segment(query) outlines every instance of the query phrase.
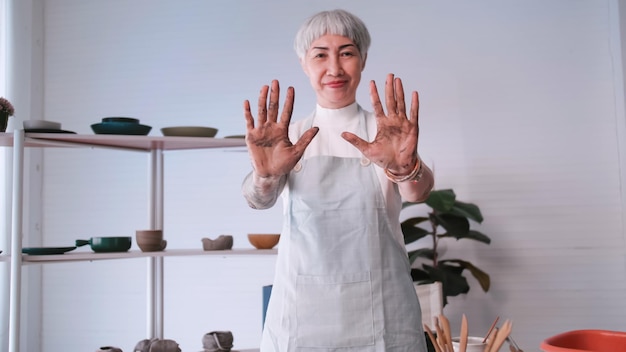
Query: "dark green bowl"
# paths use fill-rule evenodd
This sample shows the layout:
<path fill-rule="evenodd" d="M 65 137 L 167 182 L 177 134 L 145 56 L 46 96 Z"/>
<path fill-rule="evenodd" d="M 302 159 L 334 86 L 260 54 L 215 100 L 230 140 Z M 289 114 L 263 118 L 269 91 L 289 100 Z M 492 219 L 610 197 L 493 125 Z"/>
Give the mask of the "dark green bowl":
<path fill-rule="evenodd" d="M 130 117 L 104 117 L 106 118 L 102 118 L 102 122 L 108 123 L 109 122 L 116 122 L 129 123 L 133 123 L 137 124 L 139 123 L 139 119 Z"/>
<path fill-rule="evenodd" d="M 125 236 L 123 237 L 93 237 L 89 240 L 76 240 L 76 247 L 81 246 L 89 244 L 94 252 L 126 252 L 130 249 L 132 242 L 132 238 L 129 236 Z"/>
<path fill-rule="evenodd" d="M 103 134 L 126 135 L 148 135 L 152 127 L 147 125 L 140 124 L 127 122 L 117 122 L 113 121 L 109 122 L 103 122 L 90 125 L 95 134 Z"/>

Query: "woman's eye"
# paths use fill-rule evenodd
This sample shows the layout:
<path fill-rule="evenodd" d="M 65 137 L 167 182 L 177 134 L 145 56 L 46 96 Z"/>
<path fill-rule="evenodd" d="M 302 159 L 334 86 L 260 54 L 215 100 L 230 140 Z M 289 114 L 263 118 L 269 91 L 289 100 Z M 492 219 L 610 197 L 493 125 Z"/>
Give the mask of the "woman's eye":
<path fill-rule="evenodd" d="M 343 52 L 342 54 L 341 52 L 341 56 L 346 56 L 348 57 L 356 55 L 352 52 Z"/>

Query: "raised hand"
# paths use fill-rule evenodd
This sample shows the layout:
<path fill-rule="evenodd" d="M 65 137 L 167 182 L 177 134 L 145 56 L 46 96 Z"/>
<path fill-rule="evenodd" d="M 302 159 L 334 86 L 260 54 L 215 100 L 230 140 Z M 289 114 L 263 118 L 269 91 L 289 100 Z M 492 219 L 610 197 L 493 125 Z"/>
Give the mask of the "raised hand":
<path fill-rule="evenodd" d="M 270 87 L 266 85 L 262 87 L 258 101 L 258 113 L 256 126 L 250 107 L 248 99 L 244 103 L 244 113 L 246 121 L 246 142 L 253 167 L 257 176 L 265 178 L 282 176 L 289 173 L 302 156 L 306 148 L 318 131 L 316 127 L 310 129 L 303 134 L 296 144 L 292 144 L 288 135 L 289 126 L 292 114 L 295 94 L 293 86 L 288 88 L 286 98 L 280 120 L 278 120 L 279 110 L 279 84 L 278 80 L 273 80 Z"/>
<path fill-rule="evenodd" d="M 384 110 L 374 81 L 370 82 L 370 94 L 374 112 L 377 120 L 377 133 L 375 139 L 370 143 L 349 132 L 342 133 L 342 137 L 360 150 L 363 155 L 379 166 L 388 170 L 396 175 L 406 175 L 412 172 L 418 161 L 417 148 L 419 131 L 418 120 L 419 100 L 417 92 L 412 92 L 410 112 L 407 117 L 403 86 L 400 78 L 394 78 L 394 74 L 388 74 L 385 85 L 385 102 L 387 114 Z"/>

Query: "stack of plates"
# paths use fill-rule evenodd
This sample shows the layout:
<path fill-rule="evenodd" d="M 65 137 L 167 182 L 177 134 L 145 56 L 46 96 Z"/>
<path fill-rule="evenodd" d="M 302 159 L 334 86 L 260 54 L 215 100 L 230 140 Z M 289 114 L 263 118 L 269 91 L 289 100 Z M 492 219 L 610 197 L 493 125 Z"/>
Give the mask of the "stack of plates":
<path fill-rule="evenodd" d="M 25 132 L 30 133 L 75 133 L 75 132 L 63 130 L 61 128 L 61 123 L 52 121 L 44 120 L 24 120 L 23 124 Z"/>
<path fill-rule="evenodd" d="M 152 127 L 150 126 L 140 124 L 139 119 L 128 117 L 104 117 L 101 123 L 92 124 L 91 127 L 95 134 L 134 135 L 147 135 L 150 131 Z"/>

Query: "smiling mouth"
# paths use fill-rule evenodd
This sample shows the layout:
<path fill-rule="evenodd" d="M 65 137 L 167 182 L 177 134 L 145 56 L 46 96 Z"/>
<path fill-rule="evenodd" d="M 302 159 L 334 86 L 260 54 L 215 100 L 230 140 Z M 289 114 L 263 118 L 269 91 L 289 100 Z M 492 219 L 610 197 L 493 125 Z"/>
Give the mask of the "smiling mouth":
<path fill-rule="evenodd" d="M 347 82 L 345 81 L 333 81 L 325 84 L 327 86 L 331 88 L 339 88 L 344 86 Z"/>

